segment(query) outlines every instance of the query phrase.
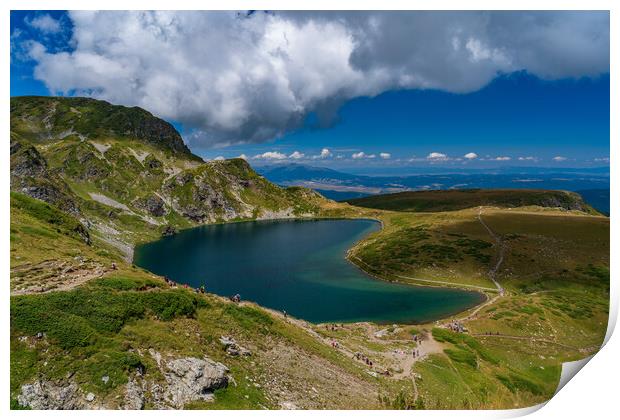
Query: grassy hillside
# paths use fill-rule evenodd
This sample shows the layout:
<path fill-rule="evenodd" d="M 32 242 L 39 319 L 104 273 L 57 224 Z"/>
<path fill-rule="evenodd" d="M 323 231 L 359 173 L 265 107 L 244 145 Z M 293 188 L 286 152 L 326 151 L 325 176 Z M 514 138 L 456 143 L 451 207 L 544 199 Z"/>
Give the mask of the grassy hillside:
<path fill-rule="evenodd" d="M 18 97 L 11 99 L 11 189 L 52 204 L 82 220 L 93 235 L 115 246 L 130 258 L 134 243 L 155 239 L 163 232 L 170 232 L 200 224 L 236 220 L 311 216 L 316 215 L 323 198 L 310 190 L 299 188 L 279 188 L 259 175 L 242 159 L 205 162 L 189 152 L 176 130 L 168 123 L 139 108 L 129 108 L 85 98 Z"/>
<path fill-rule="evenodd" d="M 42 143 L 59 139 L 77 138 L 82 139 L 115 138 L 137 139 L 173 154 L 178 154 L 193 160 L 200 161 L 198 157 L 191 153 L 174 127 L 167 122 L 155 117 L 147 111 L 138 107 L 127 107 L 115 105 L 99 100 L 77 97 L 47 97 L 25 96 L 11 98 L 11 132 L 24 139 Z"/>
<path fill-rule="evenodd" d="M 307 408 L 343 408 L 347 407 L 376 408 L 384 406 L 377 396 L 395 394 L 395 388 L 381 379 L 370 376 L 359 366 L 311 334 L 311 330 L 251 304 L 237 305 L 215 296 L 198 294 L 190 289 L 169 286 L 159 277 L 117 260 L 113 250 L 103 242 L 90 242 L 78 220 L 45 203 L 17 193 L 11 193 L 11 244 L 12 278 L 19 292 L 11 298 L 11 396 L 14 408 L 22 386 L 42 380 L 62 386 L 77 385 L 83 394 L 79 401 L 85 405 L 84 395 L 91 391 L 96 397 L 93 407 L 121 408 L 125 403 L 124 394 L 129 382 L 165 387 L 164 369 L 158 367 L 157 354 L 165 359 L 206 356 L 227 366 L 236 385 L 217 390 L 214 402 L 194 402 L 186 408 L 279 408 L 281 403 L 288 401 Z M 46 276 L 53 290 L 28 289 L 29 284 L 20 275 L 26 265 L 39 266 L 39 273 Z M 253 354 L 246 357 L 230 356 L 218 340 L 223 335 L 233 337 Z M 87 281 L 74 283 L 79 270 L 62 273 L 63 264 L 79 261 L 84 273 L 92 274 Z M 146 394 L 144 408 L 152 408 L 161 403 Z"/>
<path fill-rule="evenodd" d="M 84 395 L 90 391 L 97 397 L 89 406 L 122 408 L 132 384 L 166 387 L 165 370 L 158 363 L 158 358 L 206 357 L 225 364 L 237 385 L 215 391 L 215 401 L 186 403 L 185 408 L 273 408 L 286 407 L 325 408 L 504 408 L 529 406 L 549 399 L 559 379 L 561 362 L 582 358 L 598 349 L 605 333 L 609 293 L 608 219 L 549 210 L 483 209 L 481 217 L 501 239 L 506 256 L 496 278 L 507 289 L 504 295 L 488 291 L 489 302 L 459 317 L 469 333 L 454 333 L 445 328 L 448 321 L 418 326 L 399 325 L 385 326 L 362 323 L 341 325 L 334 329 L 295 320 L 250 304 L 236 305 L 217 297 L 171 287 L 156 276 L 117 260 L 114 249 L 101 240 L 84 238 L 78 220 L 49 205 L 19 194 L 12 194 L 12 282 L 17 283 L 18 264 L 76 260 L 95 266 L 86 272 L 97 274 L 72 286 L 72 274 L 51 273 L 46 281 L 61 279 L 51 293 L 39 294 L 22 283 L 25 293 L 11 297 L 12 399 L 20 395 L 22 387 L 40 377 L 67 386 L 74 383 Z M 382 220 L 385 228 L 365 239 L 351 251 L 350 260 L 381 278 L 437 286 L 449 286 L 400 277 L 436 274 L 433 281 L 457 283 L 462 287 L 495 287 L 485 274 L 497 259 L 499 246 L 478 219 L 478 210 L 429 214 L 372 211 L 331 203 L 323 210 L 328 214 L 350 217 L 373 217 Z M 253 354 L 249 357 L 229 356 L 218 340 L 223 336 L 232 336 Z M 144 408 L 160 407 L 163 401 L 145 393 Z M 353 356 L 356 352 L 368 356 L 375 364 L 371 369 Z M 412 333 L 426 337 L 422 345 L 412 341 Z M 416 349 L 426 355 L 419 360 L 412 359 L 411 352 Z M 554 255 L 539 255 L 542 246 Z M 446 257 L 457 251 L 458 258 Z M 553 241 L 553 252 L 546 241 Z"/>
<path fill-rule="evenodd" d="M 496 189 L 490 190 L 470 189 L 468 190 L 448 190 L 414 191 L 372 196 L 349 200 L 346 201 L 353 205 L 362 207 L 396 211 L 435 212 L 460 210 L 480 206 L 492 206 L 506 208 L 533 206 L 559 208 L 567 210 L 577 210 L 593 214 L 598 214 L 595 210 L 584 202 L 578 194 L 565 191 L 516 189 Z"/>
<path fill-rule="evenodd" d="M 481 306 L 457 317 L 469 333 L 446 338 L 446 330 L 423 326 L 439 341 L 444 342 L 443 350 L 415 364 L 412 371 L 418 374 L 417 388 L 427 408 L 492 408 L 520 406 L 549 398 L 559 377 L 561 362 L 580 359 L 598 350 L 606 333 L 609 305 L 609 219 L 573 211 L 529 207 L 512 209 L 478 208 L 442 213 L 386 212 L 379 214 L 385 228 L 359 243 L 350 253 L 349 259 L 361 268 L 381 279 L 430 286 L 474 288 L 486 292 L 490 300 Z M 492 280 L 496 280 L 502 288 L 501 294 Z"/>

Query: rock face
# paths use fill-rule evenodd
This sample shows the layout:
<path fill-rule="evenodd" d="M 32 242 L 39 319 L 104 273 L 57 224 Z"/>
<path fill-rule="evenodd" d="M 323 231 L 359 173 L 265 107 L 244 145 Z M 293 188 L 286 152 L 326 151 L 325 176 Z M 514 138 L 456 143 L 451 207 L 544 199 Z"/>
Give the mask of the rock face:
<path fill-rule="evenodd" d="M 135 378 L 131 378 L 128 382 L 125 389 L 125 397 L 124 401 L 123 408 L 129 410 L 140 410 L 144 408 L 145 402 L 144 391 Z"/>
<path fill-rule="evenodd" d="M 16 140 L 12 140 L 10 149 L 11 151 L 11 190 L 23 193 L 32 197 L 54 205 L 63 210 L 73 215 L 79 215 L 79 209 L 75 201 L 71 196 L 68 186 L 55 174 L 50 171 L 46 160 L 32 145 L 28 145 Z"/>
<path fill-rule="evenodd" d="M 220 337 L 221 345 L 223 345 L 225 350 L 229 355 L 236 356 L 240 355 L 245 356 L 250 356 L 251 352 L 247 349 L 239 345 L 234 338 L 225 336 Z"/>
<path fill-rule="evenodd" d="M 166 398 L 174 407 L 181 408 L 188 402 L 196 400 L 211 400 L 213 397 L 213 391 L 217 389 L 224 388 L 228 385 L 228 368 L 222 364 L 211 360 L 207 358 L 201 359 L 190 357 L 191 358 L 175 359 L 166 363 L 167 372 L 165 374 L 168 385 L 166 392 Z"/>
<path fill-rule="evenodd" d="M 209 167 L 205 167 L 195 173 L 183 172 L 170 179 L 163 187 L 166 194 L 172 198 L 172 206 L 178 213 L 196 223 L 205 223 L 212 222 L 218 219 L 228 220 L 240 217 L 251 217 L 252 209 L 245 206 L 240 199 L 235 199 L 236 194 L 238 198 L 238 191 L 241 187 L 241 183 L 228 174 L 212 169 L 218 169 L 214 164 Z M 222 185 L 226 185 L 226 189 L 216 184 L 215 179 L 222 181 Z"/>
<path fill-rule="evenodd" d="M 64 386 L 55 384 L 51 382 L 40 380 L 30 384 L 26 384 L 21 387 L 21 392 L 17 398 L 19 404 L 23 407 L 27 407 L 38 410 L 47 409 L 61 410 L 86 408 L 84 400 L 77 385 L 74 382 Z"/>
<path fill-rule="evenodd" d="M 125 386 L 124 397 L 122 403 L 114 402 L 124 409 L 137 410 L 144 408 L 148 399 L 154 407 L 162 409 L 169 408 L 182 409 L 186 403 L 199 400 L 211 401 L 215 390 L 227 387 L 229 382 L 228 368 L 224 365 L 205 357 L 201 359 L 192 357 L 175 359 L 165 361 L 158 352 L 152 351 L 151 353 L 165 379 L 165 383 L 155 382 L 139 373 L 131 377 Z M 23 385 L 17 399 L 18 403 L 23 407 L 28 407 L 32 409 L 60 409 L 64 410 L 102 408 L 107 406 L 99 397 L 91 392 L 85 393 L 73 382 L 58 384 L 51 381 L 38 380 L 32 383 Z"/>
<path fill-rule="evenodd" d="M 157 195 L 153 194 L 143 199 L 138 199 L 133 203 L 137 207 L 146 210 L 149 214 L 153 216 L 158 217 L 164 216 L 167 212 L 164 201 Z"/>

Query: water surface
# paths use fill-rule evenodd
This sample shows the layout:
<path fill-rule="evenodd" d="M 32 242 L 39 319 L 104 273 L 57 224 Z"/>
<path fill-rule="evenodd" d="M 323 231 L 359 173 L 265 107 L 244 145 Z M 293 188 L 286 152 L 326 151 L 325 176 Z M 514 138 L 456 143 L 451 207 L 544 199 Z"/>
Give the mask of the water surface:
<path fill-rule="evenodd" d="M 285 310 L 293 316 L 317 323 L 371 321 L 382 323 L 413 323 L 434 320 L 462 311 L 483 301 L 485 296 L 475 292 L 444 288 L 419 287 L 385 282 L 370 277 L 345 259 L 346 252 L 353 244 L 380 227 L 378 222 L 367 220 L 316 220 L 312 221 L 262 221 L 203 226 L 182 231 L 176 235 L 136 247 L 134 259 L 136 264 L 160 275 L 164 275 L 176 281 L 198 287 L 204 284 L 209 292 L 224 296 L 239 293 L 242 298 L 276 310 Z"/>

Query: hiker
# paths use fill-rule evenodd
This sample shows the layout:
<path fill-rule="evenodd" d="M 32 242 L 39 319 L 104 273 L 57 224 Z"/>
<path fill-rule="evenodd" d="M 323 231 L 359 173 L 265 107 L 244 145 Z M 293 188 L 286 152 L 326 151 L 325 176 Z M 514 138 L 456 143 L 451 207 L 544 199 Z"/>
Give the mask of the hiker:
<path fill-rule="evenodd" d="M 113 262 L 111 266 L 111 267 L 113 270 L 117 270 L 117 268 L 116 263 Z"/>
<path fill-rule="evenodd" d="M 285 318 L 287 318 L 287 314 L 286 310 L 283 310 L 284 319 Z"/>
<path fill-rule="evenodd" d="M 199 290 L 200 292 L 200 293 L 204 294 L 205 292 L 205 286 L 203 285 L 201 285 Z"/>

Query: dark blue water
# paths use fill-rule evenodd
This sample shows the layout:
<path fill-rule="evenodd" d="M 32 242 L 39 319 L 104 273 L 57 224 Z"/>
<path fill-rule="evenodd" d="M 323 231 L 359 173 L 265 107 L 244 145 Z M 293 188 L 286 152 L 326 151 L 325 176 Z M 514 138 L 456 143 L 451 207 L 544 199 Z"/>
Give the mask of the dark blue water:
<path fill-rule="evenodd" d="M 203 226 L 183 231 L 176 235 L 136 247 L 134 261 L 138 265 L 160 275 L 165 275 L 176 281 L 197 287 L 204 284 L 209 292 L 224 296 L 239 293 L 242 298 L 276 310 L 285 310 L 291 315 L 316 323 L 370 321 L 382 323 L 413 323 L 434 320 L 462 311 L 483 301 L 485 297 L 479 293 L 453 289 L 419 287 L 385 282 L 371 278 L 345 259 L 346 252 L 354 243 L 380 228 L 379 223 L 368 220 L 317 220 L 313 221 L 262 221 Z"/>

